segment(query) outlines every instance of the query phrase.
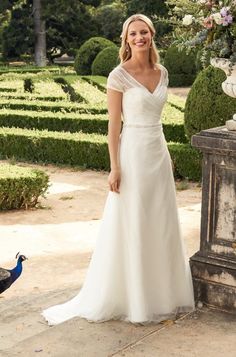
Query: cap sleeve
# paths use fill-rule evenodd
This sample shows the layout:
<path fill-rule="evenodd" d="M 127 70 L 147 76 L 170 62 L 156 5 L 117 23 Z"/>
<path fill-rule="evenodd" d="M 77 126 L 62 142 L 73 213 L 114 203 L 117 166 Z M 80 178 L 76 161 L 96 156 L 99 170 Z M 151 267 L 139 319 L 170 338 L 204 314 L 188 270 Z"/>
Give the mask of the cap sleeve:
<path fill-rule="evenodd" d="M 107 88 L 115 90 L 123 93 L 124 91 L 124 85 L 122 79 L 122 77 L 117 69 L 116 68 L 112 71 L 111 71 L 107 79 Z"/>
<path fill-rule="evenodd" d="M 168 70 L 162 65 L 160 65 L 162 72 L 163 70 L 163 75 L 164 83 L 167 87 L 169 83 L 169 81 Z"/>

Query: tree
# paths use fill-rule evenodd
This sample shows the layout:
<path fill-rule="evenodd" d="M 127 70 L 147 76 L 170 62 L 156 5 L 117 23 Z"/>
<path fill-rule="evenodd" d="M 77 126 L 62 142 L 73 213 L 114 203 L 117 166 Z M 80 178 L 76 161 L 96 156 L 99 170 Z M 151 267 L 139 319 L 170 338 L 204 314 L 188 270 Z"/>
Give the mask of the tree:
<path fill-rule="evenodd" d="M 9 59 L 18 58 L 25 54 L 32 56 L 35 52 L 35 60 L 37 64 L 44 65 L 46 57 L 44 49 L 47 44 L 47 56 L 51 61 L 55 56 L 59 56 L 64 53 L 74 54 L 81 44 L 91 37 L 97 34 L 97 25 L 92 15 L 94 7 L 100 5 L 100 0 L 39 0 L 0 0 L 0 14 L 2 15 L 4 11 L 10 11 L 11 16 L 9 21 L 2 32 L 3 52 L 5 58 Z"/>
<path fill-rule="evenodd" d="M 18 1 L 14 3 L 16 4 L 11 3 L 9 8 L 5 10 L 10 11 L 10 18 L 8 22 L 4 27 L 2 33 L 2 50 L 4 59 L 17 59 L 24 54 L 33 55 L 34 42 L 33 21 L 31 14 L 32 12 L 32 6 L 31 1 L 26 1 L 25 3 L 22 1 Z"/>
<path fill-rule="evenodd" d="M 36 66 L 38 66 L 42 67 L 46 66 L 46 37 L 45 20 L 42 19 L 42 15 L 41 0 L 33 0 L 33 7 L 34 29 L 35 39 L 34 54 L 34 58 Z"/>
<path fill-rule="evenodd" d="M 114 1 L 110 4 L 103 5 L 98 8 L 95 13 L 96 19 L 98 25 L 99 31 L 99 35 L 115 42 L 118 43 L 122 28 L 122 24 L 126 17 L 126 8 L 124 4 L 120 1 L 118 0 L 119 1 Z"/>

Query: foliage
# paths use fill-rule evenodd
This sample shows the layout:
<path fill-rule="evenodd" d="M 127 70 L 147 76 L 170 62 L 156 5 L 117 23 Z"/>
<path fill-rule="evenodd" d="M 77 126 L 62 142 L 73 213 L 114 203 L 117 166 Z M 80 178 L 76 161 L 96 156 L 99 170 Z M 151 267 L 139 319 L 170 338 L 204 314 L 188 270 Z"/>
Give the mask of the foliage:
<path fill-rule="evenodd" d="M 175 171 L 174 170 L 175 177 L 186 178 L 191 180 L 198 181 L 201 179 L 201 165 L 202 157 L 201 153 L 197 150 L 191 147 L 190 144 L 168 143 L 168 148 L 174 165 Z"/>
<path fill-rule="evenodd" d="M 174 87 L 189 86 L 193 83 L 196 76 L 195 53 L 187 54 L 185 50 L 179 50 L 176 46 L 172 45 L 166 52 L 164 63 L 164 65 L 167 69 L 169 73 L 169 83 L 170 87 Z"/>
<path fill-rule="evenodd" d="M 30 130 L 14 128 L 0 128 L 0 157 L 14 157 L 18 160 L 41 162 L 47 163 L 48 162 L 59 164 L 76 165 L 101 170 L 109 170 L 109 157 L 106 136 L 94 134 L 55 132 L 46 131 Z M 172 143 L 168 143 L 168 147 L 170 151 L 171 156 L 176 168 L 175 175 L 179 177 L 187 177 L 194 180 L 199 179 L 200 175 L 200 154 L 188 144 Z"/>
<path fill-rule="evenodd" d="M 10 20 L 8 25 L 4 27 L 2 34 L 2 42 L 3 57 L 6 59 L 15 59 L 20 58 L 20 55 L 26 53 L 33 55 L 34 40 L 33 27 L 33 19 L 31 15 L 32 11 L 32 5 L 30 0 L 25 1 L 27 2 L 23 2 L 18 6 L 13 8 L 11 14 Z"/>
<path fill-rule="evenodd" d="M 94 60 L 98 53 L 106 47 L 115 46 L 115 44 L 109 40 L 106 39 L 102 37 L 92 37 L 81 46 L 78 51 L 75 60 L 75 64 L 74 64 L 77 75 L 78 74 L 84 75 L 91 74 L 91 67 Z"/>
<path fill-rule="evenodd" d="M 75 113 L 73 112 L 79 113 L 103 114 L 107 113 L 107 108 L 104 106 L 93 106 L 90 104 L 83 104 L 85 103 L 79 104 L 73 103 L 69 101 L 55 101 L 33 100 L 27 100 L 11 99 L 10 101 L 7 99 L 0 99 L 0 108 L 6 108 L 14 110 L 21 110 L 41 112 L 42 111 L 56 112 L 69 113 Z M 7 92 L 8 90 L 11 88 L 7 88 Z M 2 89 L 6 90 L 5 88 Z M 2 87 L 0 91 L 1 92 Z"/>
<path fill-rule="evenodd" d="M 111 71 L 118 65 L 119 61 L 119 51 L 118 47 L 112 46 L 110 47 L 104 48 L 103 50 L 98 53 L 94 60 L 92 64 L 92 74 L 95 75 L 108 76 Z"/>
<path fill-rule="evenodd" d="M 98 27 L 99 35 L 117 43 L 121 42 L 119 37 L 121 33 L 122 25 L 126 17 L 126 8 L 124 4 L 119 0 L 111 2 L 113 3 L 103 5 L 97 8 L 95 15 L 96 22 Z"/>
<path fill-rule="evenodd" d="M 86 100 L 78 93 L 76 93 L 76 91 L 74 89 L 66 79 L 62 77 L 56 77 L 58 78 L 54 78 L 54 81 L 62 86 L 63 91 L 69 95 L 70 101 L 75 102 L 86 102 Z"/>
<path fill-rule="evenodd" d="M 201 72 L 200 72 L 195 81 L 188 95 L 186 103 L 184 120 L 185 118 L 185 127 L 186 133 L 189 138 L 202 130 L 223 125 L 224 125 L 226 120 L 231 119 L 232 115 L 236 112 L 236 103 L 235 99 L 230 97 L 223 92 L 221 84 L 225 79 L 226 77 L 222 70 L 210 66 Z"/>
<path fill-rule="evenodd" d="M 103 170 L 104 169 L 109 170 L 109 156 L 107 146 L 107 141 L 106 136 L 93 134 L 56 132 L 20 129 L 16 128 L 0 128 L 0 156 L 3 158 L 10 157 L 14 157 L 18 160 L 40 162 L 48 163 L 49 162 L 58 164 L 77 165 L 83 166 L 87 168 L 91 168 Z"/>
<path fill-rule="evenodd" d="M 24 79 L 24 91 L 32 93 L 34 91 L 35 87 L 32 79 L 31 78 L 28 78 Z"/>
<path fill-rule="evenodd" d="M 0 100 L 0 126 L 7 126 L 0 129 L 0 156 L 4 158 L 14 157 L 18 160 L 22 160 L 46 163 L 50 162 L 69 165 L 78 165 L 98 169 L 109 169 L 109 157 L 106 137 L 108 125 L 105 90 L 106 84 L 106 77 L 96 76 L 87 76 L 82 78 L 76 75 L 68 75 L 60 76 L 60 82 L 66 83 L 74 88 L 75 92 L 87 100 L 88 104 L 71 102 L 68 96 L 61 97 L 61 90 L 58 85 L 53 82 L 53 78 L 58 79 L 53 73 L 40 74 L 3 74 L 0 79 L 0 88 L 17 89 L 17 93 L 2 92 L 3 96 Z M 175 164 L 175 177 L 186 177 L 193 179 L 200 177 L 200 157 L 187 143 L 183 123 L 185 100 L 176 96 L 169 94 L 168 101 L 164 108 L 162 118 L 164 132 L 172 158 Z M 34 81 L 36 94 L 31 95 L 27 94 L 23 95 L 23 80 L 29 76 Z M 13 99 L 16 94 L 24 100 Z M 53 98 L 53 102 L 47 100 Z M 23 128 L 14 128 L 18 126 Z"/>
<path fill-rule="evenodd" d="M 91 14 L 91 8 L 100 4 L 100 0 L 66 0 L 41 0 L 43 12 L 43 18 L 46 22 L 47 40 L 47 57 L 52 60 L 54 56 L 59 56 L 64 53 L 75 54 L 77 48 L 87 39 L 97 34 L 97 26 Z M 18 59 L 23 55 L 28 54 L 32 57 L 34 50 L 34 28 L 33 21 L 32 0 L 1 0 L 0 5 L 0 17 L 6 14 L 10 14 L 10 17 L 4 25 L 2 36 L 3 40 L 3 53 L 6 59 Z M 0 38 L 1 36 L 1 24 L 0 26 Z"/>
<path fill-rule="evenodd" d="M 60 113 L 24 111 L 2 109 L 0 112 L 0 126 L 11 127 L 15 127 L 31 129 L 47 130 L 51 131 L 68 132 L 74 133 L 78 132 L 89 133 L 93 134 L 94 133 L 102 134 L 106 135 L 108 126 L 107 115 L 86 113 Z"/>
<path fill-rule="evenodd" d="M 173 16 L 172 19 L 177 25 L 176 34 L 177 41 L 176 42 L 180 47 L 185 47 L 189 50 L 196 48 L 201 48 L 205 50 L 202 57 L 203 64 L 205 61 L 205 56 L 208 52 L 213 57 L 229 58 L 232 64 L 236 62 L 236 2 L 231 0 L 199 0 L 195 1 L 191 0 L 167 0 L 167 4 L 171 6 Z M 185 17 L 181 17 L 183 13 Z"/>
<path fill-rule="evenodd" d="M 43 6 L 43 16 L 46 21 L 47 37 L 47 50 L 48 56 L 51 60 L 55 57 L 66 53 L 69 55 L 75 55 L 78 48 L 89 38 L 97 34 L 97 25 L 93 18 L 90 10 L 90 6 L 99 6 L 100 1 L 59 0 L 42 0 Z"/>
<path fill-rule="evenodd" d="M 96 113 L 71 113 L 55 112 L 57 113 L 34 111 L 20 110 L 0 109 L 0 126 L 7 127 L 15 127 L 31 129 L 37 129 L 42 130 L 46 129 L 50 131 L 80 132 L 87 133 L 96 133 L 106 135 L 108 128 L 108 120 L 107 115 Z M 187 142 L 185 135 L 183 123 L 174 123 L 172 119 L 172 122 L 163 123 L 163 129 L 167 141 L 171 141 L 185 143 Z"/>
<path fill-rule="evenodd" d="M 4 210 L 26 208 L 33 207 L 37 204 L 39 196 L 44 195 L 48 188 L 49 184 L 49 178 L 47 174 L 42 171 L 37 169 L 33 169 L 26 167 L 21 167 L 13 165 L 7 164 L 0 164 L 0 210 Z"/>

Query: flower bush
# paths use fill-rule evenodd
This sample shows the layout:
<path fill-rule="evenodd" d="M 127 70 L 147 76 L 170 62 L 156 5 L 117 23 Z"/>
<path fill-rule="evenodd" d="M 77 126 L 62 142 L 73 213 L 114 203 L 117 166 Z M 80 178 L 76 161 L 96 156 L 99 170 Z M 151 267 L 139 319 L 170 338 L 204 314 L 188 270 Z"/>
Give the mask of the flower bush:
<path fill-rule="evenodd" d="M 204 63 L 207 57 L 217 57 L 229 59 L 231 65 L 236 63 L 236 0 L 224 0 L 220 1 L 214 0 L 167 0 L 171 14 L 171 22 L 176 25 L 176 29 L 174 33 L 175 40 L 175 44 L 182 48 L 187 48 L 188 52 L 193 48 L 197 48 L 202 49 L 202 62 Z"/>

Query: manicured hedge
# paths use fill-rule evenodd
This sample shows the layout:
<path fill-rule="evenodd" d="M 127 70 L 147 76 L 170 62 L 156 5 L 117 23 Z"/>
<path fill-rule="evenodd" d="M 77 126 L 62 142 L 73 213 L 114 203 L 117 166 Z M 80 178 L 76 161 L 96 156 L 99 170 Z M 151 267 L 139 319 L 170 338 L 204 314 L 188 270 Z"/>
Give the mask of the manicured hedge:
<path fill-rule="evenodd" d="M 115 44 L 111 41 L 105 38 L 101 37 L 93 37 L 86 41 L 85 41 L 79 49 L 76 56 L 74 66 L 76 73 L 82 75 L 91 74 L 91 67 L 94 60 L 98 53 L 106 47 L 115 46 Z"/>
<path fill-rule="evenodd" d="M 31 129 L 37 129 L 41 130 L 46 129 L 50 131 L 54 131 L 77 132 L 82 131 L 85 133 L 93 133 L 106 134 L 108 125 L 107 115 L 87 114 L 63 113 L 40 112 L 22 111 L 6 110 L 2 109 L 4 110 L 0 110 L 0 126 L 11 127 L 15 127 Z"/>
<path fill-rule="evenodd" d="M 106 77 L 100 76 L 82 76 L 81 78 L 86 81 L 90 84 L 96 87 L 103 92 L 106 93 Z"/>
<path fill-rule="evenodd" d="M 40 100 L 53 101 L 64 100 L 67 98 L 64 96 L 60 96 L 46 95 L 28 94 L 29 93 L 20 94 L 10 93 L 10 91 L 7 95 L 7 93 L 1 94 L 1 98 L 4 99 L 4 98 L 9 100 L 13 99 L 24 100 Z"/>
<path fill-rule="evenodd" d="M 98 53 L 92 64 L 92 74 L 95 75 L 108 76 L 111 71 L 119 64 L 119 51 L 118 47 L 113 45 L 104 49 Z"/>
<path fill-rule="evenodd" d="M 37 204 L 39 196 L 44 195 L 48 187 L 49 179 L 48 175 L 41 170 L 24 167 L 20 167 L 15 165 L 5 164 L 0 164 L 0 210 L 5 210 L 25 208 L 33 207 Z"/>
<path fill-rule="evenodd" d="M 6 99 L 0 99 L 0 108 L 6 108 L 14 110 L 39 111 L 44 111 L 74 113 L 74 112 L 79 113 L 103 114 L 107 114 L 107 108 L 103 106 L 93 106 L 82 103 L 78 104 L 64 101 L 54 101 L 56 102 L 48 101 L 25 100 L 23 101 L 18 99 L 14 99 L 10 101 Z"/>
<path fill-rule="evenodd" d="M 53 131 L 60 131 L 77 132 L 81 131 L 85 133 L 97 133 L 105 135 L 107 134 L 108 124 L 108 116 L 100 114 L 64 113 L 56 112 L 58 113 L 44 112 L 23 111 L 0 109 L 0 126 L 25 128 L 30 129 L 45 129 Z M 186 143 L 187 139 L 185 135 L 183 124 L 164 123 L 163 126 L 164 133 L 167 141 L 170 141 Z"/>
<path fill-rule="evenodd" d="M 188 141 L 184 128 L 184 124 L 164 123 L 163 124 L 163 129 L 167 143 L 172 141 L 178 143 L 187 143 Z"/>
<path fill-rule="evenodd" d="M 0 87 L 0 92 L 17 92 L 17 89 L 13 88 L 8 88 Z"/>
<path fill-rule="evenodd" d="M 45 72 L 58 73 L 61 71 L 59 67 L 48 67 L 50 66 L 44 67 L 34 67 L 26 66 L 18 67 L 20 66 L 15 67 L 11 66 L 1 66 L 0 69 L 0 74 L 11 73 L 41 73 Z"/>
<path fill-rule="evenodd" d="M 176 143 L 170 142 L 172 143 L 168 143 L 168 148 L 175 167 L 175 171 L 174 173 L 176 177 L 187 178 L 191 180 L 198 181 L 201 179 L 201 166 L 202 156 L 200 152 L 189 145 L 191 144 L 184 144 Z"/>
<path fill-rule="evenodd" d="M 75 90 L 71 85 L 66 79 L 67 78 L 59 77 L 55 77 L 54 80 L 56 83 L 61 85 L 64 92 L 69 94 L 70 101 L 75 102 L 82 102 L 87 103 L 86 99 L 79 93 L 75 91 Z"/>
<path fill-rule="evenodd" d="M 12 128 L 0 128 L 0 158 L 9 158 L 13 157 L 18 160 L 59 164 L 76 165 L 82 166 L 86 168 L 103 169 L 108 170 L 109 166 L 109 157 L 107 147 L 107 141 L 106 136 L 93 134 L 75 133 L 62 133 L 47 131 L 32 130 Z"/>
<path fill-rule="evenodd" d="M 109 170 L 109 156 L 107 144 L 107 137 L 102 135 L 78 133 L 74 134 L 70 133 L 63 133 L 43 131 L 12 128 L 0 128 L 0 154 L 1 158 L 7 158 L 14 157 L 19 160 L 50 163 L 73 165 L 79 165 L 88 168 L 92 168 L 102 170 Z M 201 175 L 200 162 L 200 154 L 188 144 L 173 143 L 169 143 L 168 147 L 175 166 L 175 175 L 178 177 L 187 177 L 194 180 L 199 179 Z"/>
<path fill-rule="evenodd" d="M 195 134 L 202 130 L 225 125 L 225 121 L 231 119 L 236 110 L 236 99 L 225 94 L 222 89 L 222 82 L 226 79 L 226 75 L 221 69 L 209 66 L 199 73 L 188 95 L 186 103 L 184 119 L 186 133 L 189 139 Z"/>

